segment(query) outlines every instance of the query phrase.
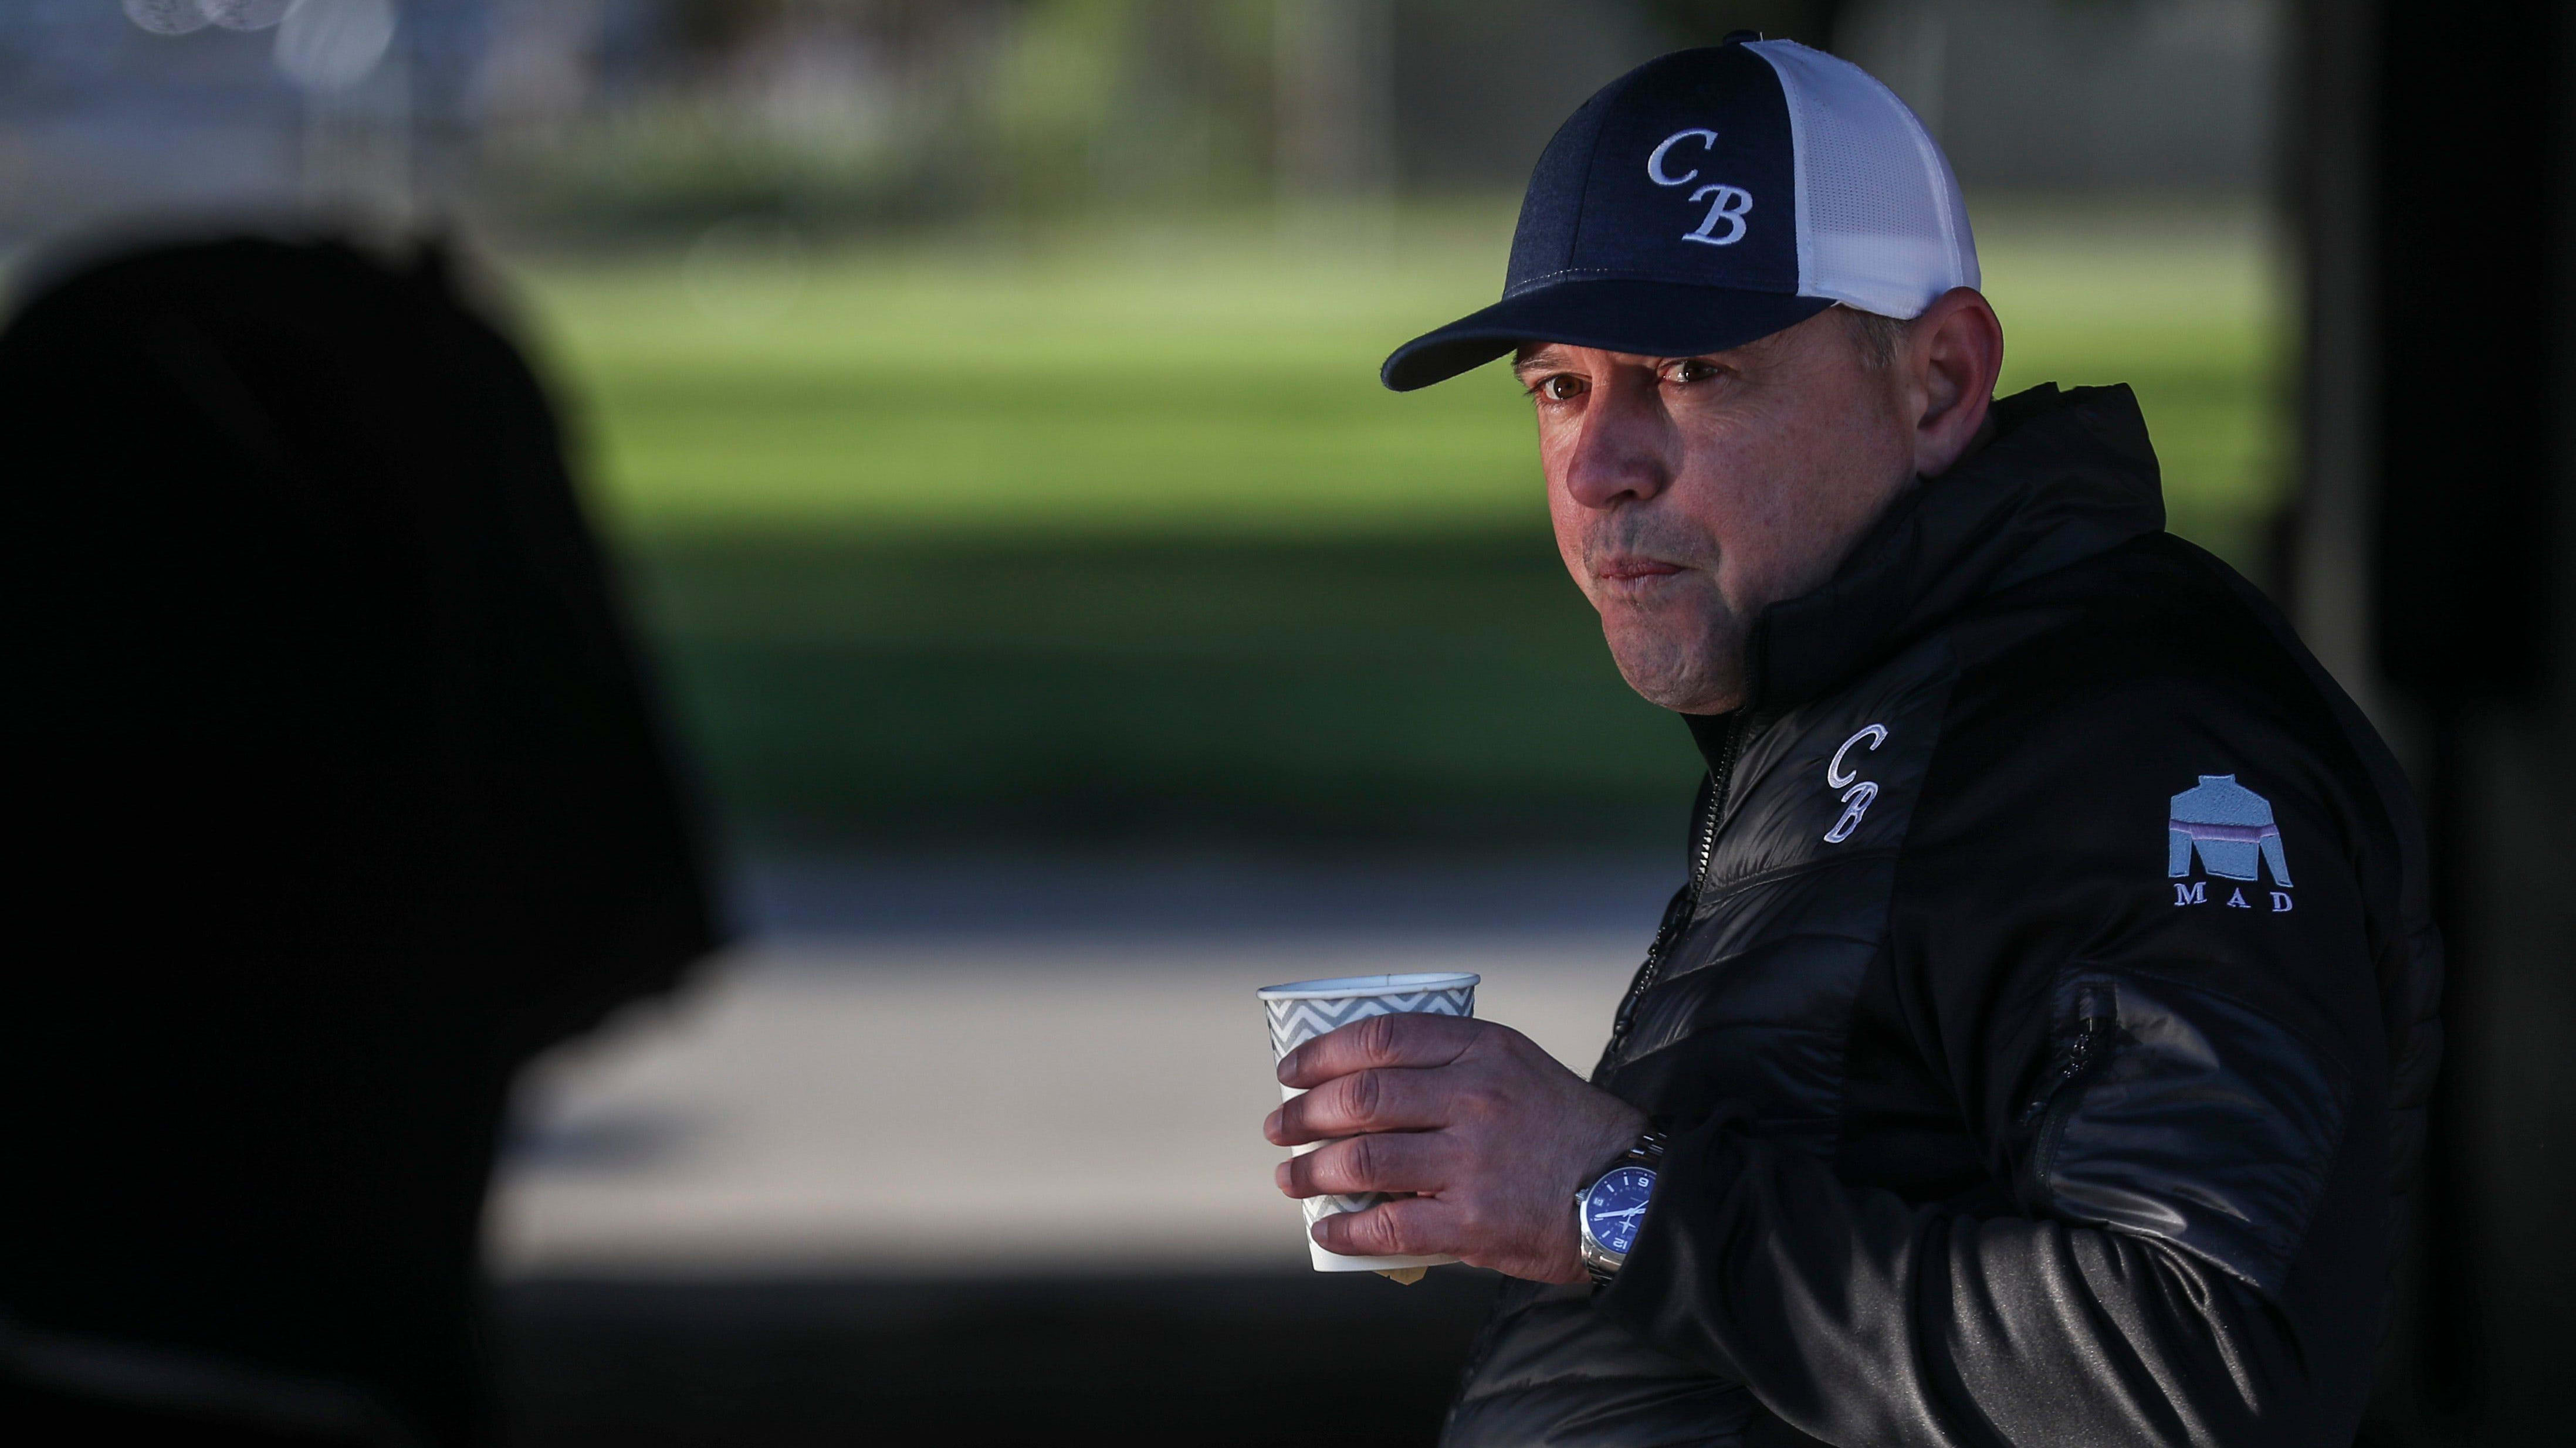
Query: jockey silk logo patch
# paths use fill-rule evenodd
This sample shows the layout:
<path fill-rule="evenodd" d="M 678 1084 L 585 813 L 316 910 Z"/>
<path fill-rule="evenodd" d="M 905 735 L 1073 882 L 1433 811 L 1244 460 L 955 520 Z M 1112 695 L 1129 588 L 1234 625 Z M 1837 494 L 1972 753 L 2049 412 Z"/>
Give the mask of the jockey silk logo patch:
<path fill-rule="evenodd" d="M 2258 879 L 2258 863 L 2269 867 L 2275 883 L 2286 888 L 2292 884 L 2281 837 L 2269 802 L 2227 774 L 2200 776 L 2197 787 L 2172 796 L 2169 823 L 2169 877 L 2189 875 L 2194 852 L 2207 873 L 2232 880 L 2251 881 Z"/>
<path fill-rule="evenodd" d="M 2269 800 L 2238 783 L 2233 774 L 2201 775 L 2195 788 L 2170 796 L 2168 878 L 2179 881 L 2193 874 L 2194 860 L 2205 874 L 2223 881 L 2255 882 L 2266 869 L 2275 887 L 2270 893 L 2272 913 L 2285 913 L 2294 907 L 2289 891 L 2293 884 L 2282 837 Z M 2174 885 L 2177 906 L 2211 903 L 2204 880 Z M 2224 903 L 2237 908 L 2260 908 L 2245 899 L 2242 888 L 2233 890 Z"/>

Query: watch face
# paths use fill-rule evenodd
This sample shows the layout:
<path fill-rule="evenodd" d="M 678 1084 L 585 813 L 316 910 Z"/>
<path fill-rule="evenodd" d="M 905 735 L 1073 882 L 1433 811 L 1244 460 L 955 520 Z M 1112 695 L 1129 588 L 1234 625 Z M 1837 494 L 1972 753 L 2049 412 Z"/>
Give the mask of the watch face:
<path fill-rule="evenodd" d="M 1584 1203 L 1584 1224 L 1594 1241 L 1607 1251 L 1624 1257 L 1633 1246 L 1655 1182 L 1655 1172 L 1640 1166 L 1622 1166 L 1606 1174 L 1590 1190 Z"/>

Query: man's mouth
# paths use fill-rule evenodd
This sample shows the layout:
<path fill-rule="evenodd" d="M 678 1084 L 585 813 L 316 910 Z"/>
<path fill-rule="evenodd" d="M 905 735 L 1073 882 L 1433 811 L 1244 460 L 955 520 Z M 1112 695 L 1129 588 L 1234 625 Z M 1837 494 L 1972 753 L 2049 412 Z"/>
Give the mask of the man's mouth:
<path fill-rule="evenodd" d="M 1632 582 L 1673 575 L 1685 571 L 1680 565 L 1656 559 L 1637 557 L 1615 557 L 1604 561 L 1595 567 L 1596 578 L 1613 582 Z"/>

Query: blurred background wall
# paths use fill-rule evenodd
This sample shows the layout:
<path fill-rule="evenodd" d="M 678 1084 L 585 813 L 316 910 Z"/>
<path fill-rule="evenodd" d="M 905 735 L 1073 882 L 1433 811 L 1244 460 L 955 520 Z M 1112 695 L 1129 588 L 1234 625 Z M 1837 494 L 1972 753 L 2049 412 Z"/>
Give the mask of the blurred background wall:
<path fill-rule="evenodd" d="M 1463 1272 L 1408 1290 L 1308 1275 L 1254 1129 L 1270 1093 L 1248 988 L 1275 978 L 1462 963 L 1488 972 L 1485 1006 L 1583 1066 L 1671 885 L 1697 763 L 1683 730 L 1625 691 L 1553 553 L 1521 399 L 1496 372 L 1396 398 L 1373 375 L 1393 344 L 1492 298 L 1525 170 L 1565 113 L 1629 64 L 1742 27 L 1795 36 L 1866 64 L 1918 109 L 1960 172 L 2009 344 L 2006 383 L 2134 383 L 2163 456 L 2173 525 L 2279 594 L 2444 800 L 2471 723 L 2411 704 L 2375 650 L 2383 526 L 2381 316 L 2411 295 L 2384 268 L 2383 230 L 2426 215 L 2388 179 L 2476 175 L 2473 196 L 2525 198 L 2480 226 L 2533 228 L 2561 173 L 2511 164 L 2566 121 L 2564 40 L 2536 4 L 2471 47 L 2524 80 L 2392 93 L 2414 20 L 2391 6 L 2276 0 L 313 0 L 17 0 L 0 19 L 0 238 L 22 262 L 64 237 L 318 211 L 379 235 L 442 234 L 476 260 L 580 423 L 596 520 L 612 539 L 725 835 L 746 944 L 673 1005 L 643 1012 L 537 1073 L 493 1222 L 504 1354 L 530 1442 L 824 1441 L 930 1423 L 965 1441 L 1062 1440 L 1083 1423 L 1171 1441 L 1256 1441 L 1283 1373 L 1337 1373 L 1383 1409 L 1385 1442 L 1424 1440 L 1484 1288 Z M 2505 426 L 2566 395 L 2560 351 L 2503 350 L 2419 318 L 2417 345 L 2538 387 Z M 2477 1421 L 2439 1364 L 2408 1442 Z M 2489 173 L 2401 139 L 2487 125 Z M 2465 560 L 2515 528 L 2493 517 L 2443 545 Z M 2535 986 L 2517 1020 L 2565 1019 L 2563 987 Z M 2490 93 L 2525 96 L 2528 125 L 2488 116 Z M 1152 1102 L 1104 1125 L 1096 1100 Z M 2523 748 L 2565 738 L 2533 714 Z"/>
<path fill-rule="evenodd" d="M 2428 14 L 2391 3 L 2307 4 L 2295 18 L 2286 199 L 2296 219 L 2304 268 L 2302 481 L 2276 583 L 2314 649 L 2398 747 L 2426 810 L 2436 911 L 2450 956 L 2443 1012 L 2449 1051 L 2432 1105 L 2422 1208 L 2368 1443 L 2540 1442 L 2562 1433 L 2557 1366 L 2576 1350 L 2576 1253 L 2565 1239 L 2564 1208 L 2576 1191 L 2564 1145 L 2576 1129 L 2576 1059 L 2563 1046 L 2576 1022 L 2568 884 L 2576 864 L 2562 820 L 2576 796 L 2566 763 L 2576 739 L 2569 546 L 2576 478 L 2576 357 L 2567 344 L 2576 255 L 2576 26 L 2566 5 L 2521 0 L 2428 48 Z"/>

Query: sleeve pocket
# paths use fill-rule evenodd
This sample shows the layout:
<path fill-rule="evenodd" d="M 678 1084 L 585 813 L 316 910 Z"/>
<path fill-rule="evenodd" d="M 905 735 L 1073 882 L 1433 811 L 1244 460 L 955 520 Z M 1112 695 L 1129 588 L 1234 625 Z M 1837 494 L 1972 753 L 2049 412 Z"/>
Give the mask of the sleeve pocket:
<path fill-rule="evenodd" d="M 2276 1293 L 2320 1196 L 2345 1122 L 2351 1079 L 2341 1063 L 2292 1030 L 2232 999 L 2156 975 L 2078 971 L 2060 985 L 2056 1017 L 2072 1068 L 2058 1072 L 2041 1102 L 2029 1162 L 2043 1205 L 2054 1215 L 2164 1240 L 2246 1281 L 2267 1296 Z"/>

